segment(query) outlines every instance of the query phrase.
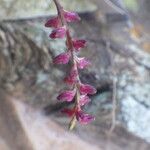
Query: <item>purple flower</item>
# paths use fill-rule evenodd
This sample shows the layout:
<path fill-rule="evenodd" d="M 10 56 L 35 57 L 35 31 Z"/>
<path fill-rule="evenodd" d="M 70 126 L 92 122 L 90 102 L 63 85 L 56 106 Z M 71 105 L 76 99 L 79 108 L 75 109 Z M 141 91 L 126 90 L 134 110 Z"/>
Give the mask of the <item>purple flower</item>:
<path fill-rule="evenodd" d="M 69 75 L 64 79 L 65 82 L 70 85 L 74 84 L 77 80 L 78 72 L 76 68 L 76 67 L 73 66 L 71 70 Z"/>
<path fill-rule="evenodd" d="M 57 98 L 59 100 L 70 102 L 72 101 L 76 93 L 76 91 L 74 90 L 67 90 L 69 91 L 65 91 L 60 94 Z"/>
<path fill-rule="evenodd" d="M 55 17 L 50 19 L 45 23 L 45 27 L 49 27 L 58 28 L 60 25 L 60 21 L 58 17 Z"/>
<path fill-rule="evenodd" d="M 86 95 L 81 95 L 80 97 L 79 104 L 80 106 L 84 106 L 84 105 L 89 103 L 91 101 L 89 97 Z"/>
<path fill-rule="evenodd" d="M 61 112 L 66 114 L 67 115 L 69 116 L 67 117 L 71 117 L 75 114 L 76 115 L 76 119 L 82 124 L 86 124 L 85 125 L 89 123 L 90 123 L 90 122 L 95 120 L 95 117 L 89 114 L 84 113 L 83 111 L 76 108 L 70 109 L 65 108 L 65 110 L 64 108 Z"/>
<path fill-rule="evenodd" d="M 79 21 L 80 19 L 79 15 L 77 13 L 73 12 L 71 12 L 64 10 L 64 16 L 67 22 Z"/>
<path fill-rule="evenodd" d="M 62 53 L 54 58 L 53 61 L 54 64 L 67 64 L 69 62 L 70 58 L 70 53 L 66 52 L 67 53 Z"/>
<path fill-rule="evenodd" d="M 67 116 L 68 114 L 68 117 L 74 116 L 72 115 L 75 114 L 76 110 L 75 112 L 75 109 L 72 109 L 64 108 L 65 109 L 61 110 L 61 112 L 66 114 Z"/>
<path fill-rule="evenodd" d="M 66 28 L 64 27 L 61 27 L 54 29 L 51 33 L 49 37 L 53 39 L 58 38 L 64 38 L 66 34 Z"/>
<path fill-rule="evenodd" d="M 81 40 L 75 39 L 71 42 L 73 42 L 73 46 L 77 52 L 78 51 L 80 50 L 80 49 L 85 47 L 86 45 L 86 41 L 85 40 Z"/>
<path fill-rule="evenodd" d="M 82 58 L 78 58 L 76 59 L 77 61 L 77 65 L 79 69 L 83 69 L 90 65 L 91 64 L 89 60 L 83 57 Z"/>
<path fill-rule="evenodd" d="M 82 110 L 80 112 L 79 110 L 76 114 L 76 117 L 78 121 L 82 124 L 87 124 L 96 119 L 95 118 L 95 117 L 91 115 L 87 114 L 85 114 Z"/>
<path fill-rule="evenodd" d="M 84 94 L 88 94 L 92 95 L 96 93 L 97 91 L 94 87 L 88 84 L 81 84 L 80 87 L 80 93 L 84 95 Z"/>

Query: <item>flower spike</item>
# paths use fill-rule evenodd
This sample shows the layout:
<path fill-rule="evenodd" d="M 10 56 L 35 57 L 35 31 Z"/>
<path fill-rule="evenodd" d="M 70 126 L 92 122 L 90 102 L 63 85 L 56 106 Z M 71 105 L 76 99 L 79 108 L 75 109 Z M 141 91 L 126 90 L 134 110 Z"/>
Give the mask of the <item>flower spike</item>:
<path fill-rule="evenodd" d="M 72 118 L 69 125 L 69 129 L 72 130 L 75 126 L 77 122 L 77 121 L 82 124 L 87 124 L 94 120 L 95 118 L 91 115 L 83 112 L 83 106 L 87 104 L 91 101 L 89 97 L 88 98 L 88 94 L 91 95 L 96 93 L 96 89 L 92 86 L 88 84 L 84 84 L 80 81 L 79 70 L 79 69 L 83 69 L 90 65 L 91 64 L 89 60 L 84 57 L 78 57 L 77 55 L 80 50 L 86 46 L 86 41 L 83 39 L 72 38 L 68 23 L 77 21 L 81 20 L 78 14 L 74 12 L 70 12 L 63 9 L 63 8 L 59 2 L 59 0 L 53 0 L 56 6 L 58 15 L 50 19 L 45 23 L 45 27 L 49 27 L 54 28 L 50 34 L 49 37 L 52 39 L 60 38 L 64 38 L 66 43 L 66 52 L 60 54 L 53 59 L 53 63 L 56 64 L 69 64 L 69 68 L 72 68 L 69 70 L 69 74 L 65 77 L 64 82 L 67 83 L 70 88 L 69 90 L 66 90 L 60 93 L 56 98 L 60 101 L 70 102 L 74 104 L 73 108 L 70 109 L 66 108 L 61 111 L 63 113 Z"/>

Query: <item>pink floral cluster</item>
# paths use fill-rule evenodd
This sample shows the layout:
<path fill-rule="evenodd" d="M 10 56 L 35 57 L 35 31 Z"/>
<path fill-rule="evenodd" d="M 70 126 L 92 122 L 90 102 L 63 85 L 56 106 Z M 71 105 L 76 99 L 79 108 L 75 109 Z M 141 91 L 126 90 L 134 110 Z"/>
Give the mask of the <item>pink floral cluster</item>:
<path fill-rule="evenodd" d="M 86 41 L 82 39 L 72 38 L 70 34 L 70 29 L 69 31 L 68 23 L 81 20 L 78 14 L 74 12 L 70 12 L 63 9 L 63 8 L 58 1 L 59 0 L 54 0 L 54 2 L 57 8 L 58 14 L 57 16 L 50 19 L 46 22 L 45 26 L 53 28 L 53 30 L 49 36 L 52 39 L 61 38 L 65 38 L 66 40 L 66 52 L 60 54 L 53 59 L 53 63 L 56 64 L 66 64 L 70 62 L 71 66 L 70 73 L 65 77 L 64 81 L 70 88 L 71 89 L 62 92 L 57 98 L 60 101 L 65 101 L 70 102 L 74 101 L 76 103 L 75 104 L 74 108 L 70 109 L 65 108 L 67 109 L 62 110 L 62 112 L 73 118 L 70 126 L 72 126 L 73 122 L 78 121 L 83 124 L 86 124 L 90 122 L 95 119 L 94 117 L 90 115 L 83 112 L 82 107 L 90 102 L 90 99 L 88 95 L 91 95 L 96 93 L 96 89 L 92 86 L 88 84 L 85 84 L 81 83 L 79 76 L 79 69 L 83 69 L 90 65 L 90 61 L 84 57 L 78 57 L 77 55 L 80 50 L 86 46 Z"/>

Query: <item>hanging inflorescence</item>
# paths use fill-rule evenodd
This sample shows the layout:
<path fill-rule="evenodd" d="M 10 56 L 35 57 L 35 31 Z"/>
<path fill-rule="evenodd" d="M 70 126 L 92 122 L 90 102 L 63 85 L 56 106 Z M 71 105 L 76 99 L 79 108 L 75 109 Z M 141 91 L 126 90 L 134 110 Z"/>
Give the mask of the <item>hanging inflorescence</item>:
<path fill-rule="evenodd" d="M 65 64 L 70 63 L 71 65 L 70 73 L 65 77 L 64 82 L 68 85 L 70 89 L 66 90 L 59 94 L 60 95 L 56 98 L 60 101 L 74 102 L 75 104 L 73 108 L 71 109 L 63 109 L 62 112 L 66 114 L 70 117 L 72 117 L 72 118 L 69 129 L 73 129 L 76 123 L 76 121 L 78 121 L 82 124 L 86 124 L 96 119 L 92 116 L 83 112 L 82 107 L 90 102 L 90 98 L 88 96 L 96 93 L 96 89 L 92 86 L 88 84 L 84 84 L 80 81 L 79 74 L 79 70 L 85 68 L 90 65 L 90 61 L 84 57 L 78 57 L 77 55 L 80 51 L 81 49 L 85 47 L 86 43 L 86 41 L 82 39 L 72 38 L 70 32 L 68 25 L 68 23 L 77 21 L 81 20 L 78 14 L 74 12 L 70 12 L 63 9 L 63 8 L 58 1 L 59 0 L 54 0 L 54 2 L 56 6 L 58 14 L 57 16 L 50 19 L 46 22 L 45 26 L 53 28 L 53 30 L 49 36 L 52 39 L 61 38 L 65 38 L 66 40 L 66 52 L 60 54 L 53 59 L 53 63 L 56 64 Z"/>

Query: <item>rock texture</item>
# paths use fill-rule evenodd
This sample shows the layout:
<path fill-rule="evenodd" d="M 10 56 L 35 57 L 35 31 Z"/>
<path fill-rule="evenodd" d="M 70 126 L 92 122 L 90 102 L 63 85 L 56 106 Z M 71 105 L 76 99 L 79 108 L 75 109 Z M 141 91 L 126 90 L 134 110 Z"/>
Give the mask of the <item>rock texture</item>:
<path fill-rule="evenodd" d="M 119 24 L 107 24 L 104 13 L 98 11 L 94 12 L 85 12 L 80 14 L 82 21 L 71 26 L 72 33 L 74 37 L 84 38 L 88 40 L 88 47 L 81 52 L 81 56 L 85 56 L 91 59 L 93 65 L 89 68 L 81 72 L 81 77 L 84 82 L 92 84 L 96 86 L 98 91 L 96 95 L 92 97 L 92 101 L 85 109 L 96 116 L 96 121 L 92 124 L 88 126 L 78 126 L 72 134 L 66 130 L 69 120 L 60 114 L 60 110 L 69 105 L 65 103 L 57 103 L 56 98 L 58 92 L 62 89 L 66 88 L 62 81 L 68 69 L 66 66 L 54 66 L 51 59 L 57 54 L 65 50 L 64 41 L 49 41 L 48 37 L 49 29 L 45 29 L 43 25 L 47 18 L 33 18 L 20 20 L 9 20 L 0 22 L 0 85 L 2 89 L 0 95 L 0 146 L 4 149 L 19 150 L 21 149 L 26 150 L 46 150 L 52 147 L 54 150 L 65 149 L 93 149 L 130 150 L 149 150 L 150 146 L 147 142 L 133 135 L 135 134 L 149 141 L 149 118 L 150 116 L 149 111 L 150 107 L 149 102 L 150 76 L 150 68 L 149 63 L 150 59 L 149 46 L 145 46 L 149 40 L 149 31 L 146 24 L 141 24 L 144 28 L 141 33 L 135 35 L 127 30 L 123 23 Z M 116 128 L 109 139 L 107 134 L 110 127 L 112 115 L 111 116 L 112 102 L 114 92 L 113 83 L 116 80 L 116 88 L 117 94 L 115 98 L 118 102 Z M 97 7 L 101 6 L 100 0 L 95 0 Z M 135 24 L 140 24 L 139 20 L 135 18 Z M 132 134 L 127 132 L 132 130 Z"/>
<path fill-rule="evenodd" d="M 31 107 L 20 100 L 20 98 L 26 96 L 21 94 L 14 97 L 8 94 L 8 92 L 6 96 L 2 90 L 0 93 L 2 97 L 0 104 L 0 133 L 1 131 L 0 140 L 0 146 L 2 150 L 46 150 L 50 149 L 57 150 L 70 150 L 68 149 L 77 150 L 83 149 L 92 150 L 110 149 L 113 150 L 123 150 L 121 149 L 127 150 L 131 149 L 142 150 L 149 150 L 150 146 L 140 139 L 139 139 L 126 131 L 121 127 L 118 126 L 114 133 L 113 133 L 109 139 L 104 132 L 104 128 L 98 125 L 90 126 L 92 125 L 81 127 L 83 126 L 77 127 L 76 131 L 70 132 L 64 128 L 62 122 L 58 124 L 52 116 L 46 117 L 41 110 Z M 59 122 L 61 121 L 62 114 L 59 118 Z"/>
<path fill-rule="evenodd" d="M 8 96 L 4 96 L 0 103 L 1 104 L 0 119 L 0 133 L 1 131 L 0 140 L 0 146 L 2 150 L 35 150 L 46 150 L 50 149 L 57 150 L 70 150 L 68 149 L 76 150 L 85 148 L 88 150 L 92 149 L 95 150 L 99 150 L 101 149 L 97 147 L 93 145 L 93 146 L 87 143 L 79 137 L 76 136 L 69 132 L 64 130 L 61 126 L 53 122 L 50 118 L 46 117 L 42 114 L 42 112 L 35 110 L 23 103 L 14 98 Z"/>
<path fill-rule="evenodd" d="M 0 0 L 0 10 L 1 8 L 0 20 L 10 20 L 30 18 L 44 16 L 49 15 L 53 15 L 57 12 L 56 11 L 53 1 L 52 3 L 52 0 L 41 0 L 43 1 L 38 0 L 34 0 L 28 1 L 28 3 L 24 1 L 14 0 L 7 1 L 3 0 Z M 66 9 L 74 10 L 82 12 L 85 11 L 91 11 L 96 10 L 96 5 L 95 5 L 89 1 L 85 0 L 80 1 L 80 0 L 73 1 L 71 4 L 69 0 L 66 0 L 61 1 L 61 2 Z M 70 5 L 67 4 L 69 3 Z"/>

